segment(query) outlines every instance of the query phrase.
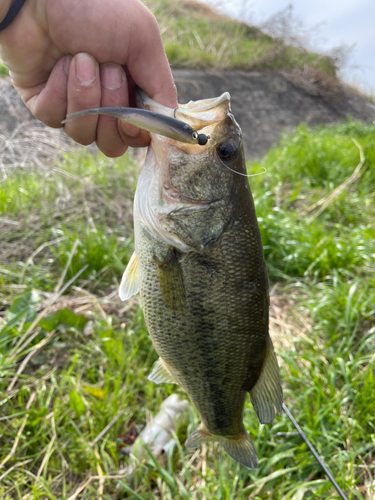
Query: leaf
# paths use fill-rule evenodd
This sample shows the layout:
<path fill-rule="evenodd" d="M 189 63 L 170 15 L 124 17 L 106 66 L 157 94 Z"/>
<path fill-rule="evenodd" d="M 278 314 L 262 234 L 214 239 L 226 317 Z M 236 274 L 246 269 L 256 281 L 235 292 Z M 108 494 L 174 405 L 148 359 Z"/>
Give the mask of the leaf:
<path fill-rule="evenodd" d="M 20 296 L 15 299 L 8 312 L 15 315 L 19 313 L 19 312 L 28 308 L 33 308 L 37 303 L 41 301 L 41 296 L 37 291 L 32 289 L 27 291 Z"/>
<path fill-rule="evenodd" d="M 291 467 L 289 468 L 288 468 L 277 470 L 267 476 L 259 478 L 253 482 L 253 485 L 258 487 L 262 486 L 268 482 L 278 478 L 289 473 L 293 471 L 298 470 L 298 467 Z"/>
<path fill-rule="evenodd" d="M 13 329 L 20 323 L 26 312 L 27 311 L 22 311 L 10 318 L 8 321 L 5 325 L 0 331 L 1 335 L 9 332 Z M 16 334 L 17 336 L 18 332 L 16 329 L 14 332 L 15 336 Z"/>
<path fill-rule="evenodd" d="M 154 456 L 146 442 L 143 442 L 143 445 L 148 453 L 151 460 L 157 469 L 159 473 L 171 489 L 176 490 L 176 484 L 174 480 L 174 478 L 168 471 L 161 467 L 155 456 Z"/>
<path fill-rule="evenodd" d="M 26 323 L 32 322 L 36 316 L 36 307 L 37 303 L 41 301 L 41 296 L 34 290 L 29 290 L 20 296 L 16 298 L 9 309 L 5 315 L 5 320 L 8 322 L 2 330 L 2 332 L 7 331 L 16 326 L 22 319 Z"/>
<path fill-rule="evenodd" d="M 46 408 L 42 408 L 38 410 L 34 410 L 30 411 L 29 417 L 27 421 L 27 425 L 29 426 L 33 426 L 34 427 L 39 424 L 42 419 L 44 418 L 47 413 L 47 409 Z"/>
<path fill-rule="evenodd" d="M 89 386 L 90 385 L 86 385 L 82 387 L 90 394 L 95 397 L 102 399 L 104 396 L 104 390 L 97 387 Z"/>
<path fill-rule="evenodd" d="M 88 321 L 88 319 L 82 315 L 78 315 L 66 308 L 59 310 L 52 314 L 47 316 L 40 321 L 40 325 L 43 329 L 47 331 L 51 331 L 61 326 L 70 327 L 74 327 L 80 330 L 82 330 Z"/>
<path fill-rule="evenodd" d="M 85 409 L 85 406 L 83 401 L 81 397 L 76 391 L 72 391 L 69 395 L 70 399 L 70 405 L 71 407 L 78 417 L 82 415 Z"/>

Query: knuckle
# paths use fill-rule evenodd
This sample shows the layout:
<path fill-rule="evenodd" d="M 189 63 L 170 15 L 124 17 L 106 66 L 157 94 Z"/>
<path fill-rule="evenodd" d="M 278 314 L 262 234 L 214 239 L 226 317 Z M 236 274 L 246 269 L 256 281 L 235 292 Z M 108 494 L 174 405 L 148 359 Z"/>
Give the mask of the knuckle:
<path fill-rule="evenodd" d="M 143 13 L 144 19 L 144 20 L 147 24 L 147 27 L 155 32 L 159 32 L 159 29 L 157 21 L 154 15 L 151 11 L 146 8 L 144 14 Z"/>
<path fill-rule="evenodd" d="M 36 119 L 48 126 L 52 128 L 61 128 L 62 126 L 61 122 L 65 117 L 63 115 L 64 111 L 61 111 L 57 105 L 55 108 L 48 103 L 41 99 L 37 100 L 33 100 L 25 102 L 26 106 Z"/>

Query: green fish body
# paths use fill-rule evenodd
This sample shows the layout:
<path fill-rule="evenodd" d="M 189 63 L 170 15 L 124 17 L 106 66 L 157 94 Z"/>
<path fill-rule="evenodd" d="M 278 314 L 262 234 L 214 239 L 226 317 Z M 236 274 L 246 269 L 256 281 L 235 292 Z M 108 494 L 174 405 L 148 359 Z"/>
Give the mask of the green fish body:
<path fill-rule="evenodd" d="M 189 104 L 178 108 L 179 117 L 211 137 L 205 146 L 187 145 L 153 134 L 145 165 L 138 183 L 134 207 L 135 252 L 125 272 L 119 294 L 124 301 L 139 290 L 146 323 L 155 348 L 160 357 L 148 379 L 158 382 L 178 383 L 186 392 L 202 420 L 201 426 L 188 437 L 186 445 L 193 448 L 207 441 L 218 441 L 231 456 L 247 468 L 257 468 L 257 455 L 243 423 L 244 403 L 248 392 L 261 423 L 270 423 L 282 410 L 282 391 L 278 365 L 268 330 L 269 293 L 267 273 L 254 205 L 246 176 L 241 131 L 230 111 L 229 97 L 227 93 L 218 98 Z"/>

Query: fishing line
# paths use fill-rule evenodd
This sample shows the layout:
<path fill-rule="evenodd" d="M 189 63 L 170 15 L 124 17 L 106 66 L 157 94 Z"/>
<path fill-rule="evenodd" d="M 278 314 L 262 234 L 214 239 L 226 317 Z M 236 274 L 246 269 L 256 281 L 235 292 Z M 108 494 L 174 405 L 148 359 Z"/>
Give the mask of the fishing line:
<path fill-rule="evenodd" d="M 240 172 L 238 172 L 231 168 L 227 165 L 218 157 L 223 166 L 234 173 L 245 177 L 252 177 L 256 176 L 261 175 L 267 172 L 267 169 L 264 167 L 263 166 L 261 167 L 263 170 L 254 174 L 244 174 Z"/>
<path fill-rule="evenodd" d="M 327 468 L 324 464 L 316 451 L 293 417 L 283 402 L 283 408 L 288 417 L 295 427 L 301 437 L 307 445 L 314 456 L 323 469 L 326 474 L 340 496 L 344 500 L 348 500 L 335 480 Z"/>

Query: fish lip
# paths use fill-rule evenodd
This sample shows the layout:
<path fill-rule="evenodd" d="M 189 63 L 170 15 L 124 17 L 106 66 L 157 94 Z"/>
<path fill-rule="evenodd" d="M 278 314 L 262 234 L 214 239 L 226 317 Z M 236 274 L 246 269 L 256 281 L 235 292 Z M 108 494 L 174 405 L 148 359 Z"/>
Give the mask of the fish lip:
<path fill-rule="evenodd" d="M 148 109 L 149 106 L 157 107 L 158 113 L 175 118 L 174 113 L 174 109 L 163 105 L 152 99 L 139 87 L 135 85 L 134 92 L 134 97 L 137 108 L 142 109 Z"/>
<path fill-rule="evenodd" d="M 230 95 L 227 91 L 218 97 L 210 99 L 204 99 L 197 101 L 191 101 L 185 104 L 179 104 L 177 108 L 170 108 L 160 104 L 147 96 L 143 90 L 136 86 L 134 90 L 135 101 L 138 108 L 145 109 L 149 109 L 161 114 L 180 120 L 187 124 L 197 131 L 201 131 L 207 127 L 213 127 L 225 119 L 226 115 L 231 112 L 230 103 Z M 211 136 L 204 134 L 199 134 L 199 139 L 198 144 L 204 146 Z"/>
<path fill-rule="evenodd" d="M 155 109 L 158 114 L 174 118 L 174 119 L 184 123 L 188 127 L 192 127 L 184 117 L 177 118 L 176 114 L 179 108 L 169 108 L 159 103 L 148 97 L 146 93 L 141 89 L 137 85 L 134 90 L 134 95 L 137 108 L 146 110 L 150 108 Z M 196 131 L 196 138 L 195 143 L 201 146 L 205 146 L 210 138 L 210 136 L 202 133 L 198 135 Z"/>
<path fill-rule="evenodd" d="M 158 112 L 162 114 L 167 114 L 176 118 L 178 113 L 183 111 L 187 115 L 192 115 L 198 112 L 205 112 L 222 105 L 228 102 L 229 104 L 231 98 L 229 92 L 225 92 L 218 97 L 196 101 L 191 101 L 176 108 L 170 108 L 159 103 L 147 96 L 145 92 L 137 86 L 134 89 L 134 95 L 136 104 L 138 108 L 146 109 L 146 106 L 153 106 L 158 108 Z"/>

